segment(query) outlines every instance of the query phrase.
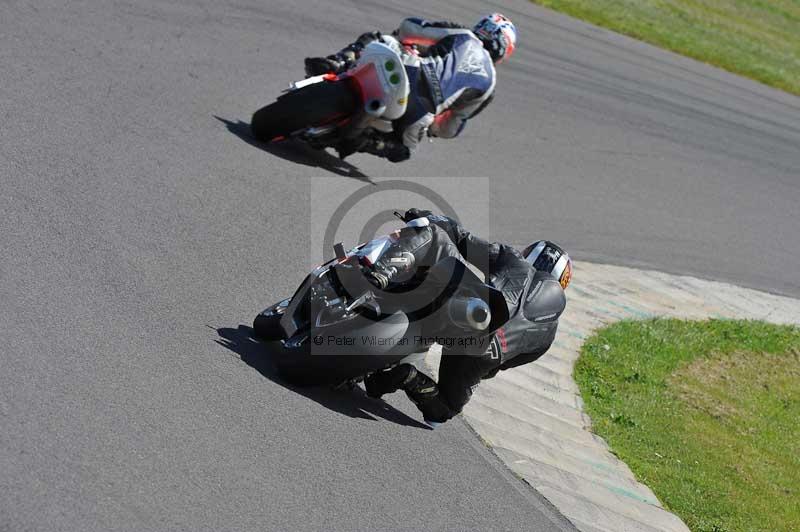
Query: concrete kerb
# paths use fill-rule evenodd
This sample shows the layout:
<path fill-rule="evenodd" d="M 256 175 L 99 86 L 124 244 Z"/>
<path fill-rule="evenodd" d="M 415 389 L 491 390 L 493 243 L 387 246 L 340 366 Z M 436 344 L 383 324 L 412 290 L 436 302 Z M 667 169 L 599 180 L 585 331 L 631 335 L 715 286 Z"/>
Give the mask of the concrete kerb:
<path fill-rule="evenodd" d="M 557 339 L 549 353 L 533 364 L 500 373 L 497 378 L 481 384 L 462 414 L 465 420 L 513 472 L 534 487 L 582 532 L 655 531 L 689 531 L 677 516 L 665 510 L 649 488 L 638 482 L 629 468 L 612 454 L 604 441 L 590 431 L 591 421 L 584 412 L 577 386 L 572 378 L 572 370 L 583 342 L 595 329 L 625 318 L 638 319 L 661 316 L 695 319 L 721 318 L 756 319 L 785 324 L 800 324 L 800 301 L 718 282 L 608 265 L 581 262 L 575 264 L 575 280 L 568 292 L 567 310 L 561 320 Z M 425 362 L 435 377 L 439 354 L 432 350 Z"/>

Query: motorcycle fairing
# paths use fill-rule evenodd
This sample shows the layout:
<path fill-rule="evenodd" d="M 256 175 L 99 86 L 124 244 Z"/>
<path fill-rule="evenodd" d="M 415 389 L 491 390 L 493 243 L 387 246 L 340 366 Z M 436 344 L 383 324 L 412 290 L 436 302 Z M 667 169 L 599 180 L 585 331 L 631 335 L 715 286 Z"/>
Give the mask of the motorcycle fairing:
<path fill-rule="evenodd" d="M 273 344 L 273 361 L 279 366 L 290 372 L 296 368 L 304 373 L 324 376 L 326 381 L 335 382 L 355 378 L 396 365 L 415 351 L 415 343 L 422 333 L 419 322 L 410 321 L 403 312 L 395 312 L 376 321 L 360 315 L 350 320 L 315 330 L 314 337 L 296 345 L 289 342 L 277 342 Z"/>
<path fill-rule="evenodd" d="M 395 120 L 401 117 L 406 111 L 407 99 L 410 89 L 408 78 L 400 52 L 401 48 L 397 41 L 384 36 L 388 43 L 374 41 L 367 45 L 359 58 L 357 68 L 347 74 L 355 79 L 361 91 L 366 112 L 375 117 L 380 117 L 390 120 Z"/>

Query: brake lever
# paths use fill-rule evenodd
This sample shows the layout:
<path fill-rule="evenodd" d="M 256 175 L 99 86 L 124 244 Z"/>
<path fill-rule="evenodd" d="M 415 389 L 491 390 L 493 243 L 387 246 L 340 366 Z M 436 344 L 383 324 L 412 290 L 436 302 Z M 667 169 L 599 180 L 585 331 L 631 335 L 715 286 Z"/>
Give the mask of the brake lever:
<path fill-rule="evenodd" d="M 366 292 L 345 307 L 346 312 L 350 312 L 355 309 L 363 306 L 369 310 L 374 315 L 380 315 L 381 312 L 379 303 L 376 300 L 373 292 Z"/>
<path fill-rule="evenodd" d="M 354 309 L 365 304 L 368 300 L 372 298 L 373 296 L 371 292 L 366 292 L 354 300 L 348 305 L 344 308 L 347 312 L 351 312 Z"/>

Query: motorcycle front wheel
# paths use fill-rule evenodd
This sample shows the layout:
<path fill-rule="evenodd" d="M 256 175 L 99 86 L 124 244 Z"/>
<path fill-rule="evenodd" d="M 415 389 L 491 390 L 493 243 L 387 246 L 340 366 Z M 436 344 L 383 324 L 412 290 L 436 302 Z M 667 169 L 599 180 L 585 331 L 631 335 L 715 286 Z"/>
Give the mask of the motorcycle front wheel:
<path fill-rule="evenodd" d="M 273 103 L 255 112 L 251 121 L 251 130 L 254 137 L 265 142 L 277 140 L 288 137 L 294 132 L 311 127 L 316 127 L 340 120 L 354 113 L 358 105 L 358 98 L 347 79 L 337 81 L 324 81 L 301 88 L 282 95 Z"/>
<path fill-rule="evenodd" d="M 257 337 L 264 340 L 271 341 L 277 341 L 284 338 L 285 334 L 280 324 L 282 314 L 275 314 L 267 315 L 259 314 L 254 320 L 253 325 L 253 329 Z"/>

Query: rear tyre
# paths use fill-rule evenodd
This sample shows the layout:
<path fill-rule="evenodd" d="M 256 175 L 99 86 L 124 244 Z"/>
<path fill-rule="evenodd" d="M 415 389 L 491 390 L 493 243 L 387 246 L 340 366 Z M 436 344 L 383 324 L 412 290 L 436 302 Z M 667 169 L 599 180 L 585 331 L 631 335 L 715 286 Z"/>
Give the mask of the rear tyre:
<path fill-rule="evenodd" d="M 345 117 L 354 113 L 357 107 L 357 98 L 348 81 L 338 81 L 334 82 L 322 81 L 280 96 L 277 101 L 257 111 L 253 116 L 251 122 L 251 130 L 254 137 L 262 141 L 268 142 L 282 137 L 286 137 L 298 130 L 323 125 Z"/>

